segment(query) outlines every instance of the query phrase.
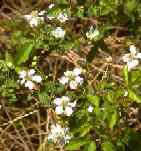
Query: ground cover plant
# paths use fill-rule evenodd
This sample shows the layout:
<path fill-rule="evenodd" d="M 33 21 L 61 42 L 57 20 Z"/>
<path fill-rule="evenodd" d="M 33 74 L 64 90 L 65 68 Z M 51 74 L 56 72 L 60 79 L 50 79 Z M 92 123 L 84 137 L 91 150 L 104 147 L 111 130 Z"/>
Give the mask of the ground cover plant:
<path fill-rule="evenodd" d="M 141 151 L 141 68 L 140 64 L 141 60 L 141 4 L 140 0 L 54 0 L 41 0 L 37 1 L 29 0 L 24 1 L 22 0 L 4 0 L 0 2 L 0 150 L 3 151 L 102 151 Z"/>

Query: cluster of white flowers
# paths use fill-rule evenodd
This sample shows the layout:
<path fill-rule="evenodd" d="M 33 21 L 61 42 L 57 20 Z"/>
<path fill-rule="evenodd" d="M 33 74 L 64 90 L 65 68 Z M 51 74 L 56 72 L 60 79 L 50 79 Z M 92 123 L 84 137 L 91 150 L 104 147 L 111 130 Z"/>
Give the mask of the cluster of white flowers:
<path fill-rule="evenodd" d="M 57 124 L 55 125 L 51 125 L 51 127 L 50 132 L 48 136 L 48 140 L 50 140 L 55 143 L 57 143 L 59 141 L 60 143 L 60 140 L 63 141 L 64 144 L 68 143 L 71 138 L 71 136 L 67 133 L 69 132 L 69 128 L 64 128 L 60 126 L 62 125 Z"/>
<path fill-rule="evenodd" d="M 130 70 L 135 68 L 139 63 L 139 61 L 141 58 L 141 53 L 137 53 L 139 52 L 137 51 L 135 46 L 133 45 L 131 45 L 129 49 L 130 53 L 126 54 L 122 57 L 123 61 L 123 62 L 127 63 L 128 70 L 130 71 Z"/>
<path fill-rule="evenodd" d="M 65 29 L 64 31 L 61 27 L 57 27 L 56 29 L 51 32 L 54 37 L 57 38 L 64 38 L 66 31 L 65 33 Z"/>
<path fill-rule="evenodd" d="M 76 68 L 72 71 L 68 71 L 64 72 L 64 76 L 59 79 L 59 82 L 64 85 L 69 84 L 70 89 L 74 90 L 77 89 L 77 88 L 80 84 L 81 86 L 84 80 L 80 75 L 82 74 L 82 69 L 78 68 Z"/>
<path fill-rule="evenodd" d="M 98 29 L 93 27 L 92 25 L 89 30 L 86 34 L 86 37 L 91 40 L 95 39 L 96 37 L 100 35 L 100 33 Z"/>
<path fill-rule="evenodd" d="M 63 97 L 54 99 L 54 103 L 56 106 L 55 110 L 56 114 L 63 114 L 67 116 L 71 116 L 73 112 L 73 109 L 76 105 L 76 101 L 74 102 L 70 102 L 70 98 L 67 96 L 61 96 Z"/>
<path fill-rule="evenodd" d="M 27 20 L 31 27 L 35 27 L 39 25 L 38 24 L 44 21 L 44 17 L 41 15 L 44 15 L 45 11 L 37 12 L 39 11 L 32 11 L 31 14 L 27 15 L 24 15 L 24 18 Z"/>
<path fill-rule="evenodd" d="M 35 70 L 33 69 L 31 69 L 28 71 L 23 70 L 19 72 L 19 76 L 20 80 L 19 79 L 20 84 L 25 84 L 23 85 L 31 90 L 35 88 L 35 81 L 37 83 L 41 83 L 42 79 L 40 75 L 35 74 Z"/>

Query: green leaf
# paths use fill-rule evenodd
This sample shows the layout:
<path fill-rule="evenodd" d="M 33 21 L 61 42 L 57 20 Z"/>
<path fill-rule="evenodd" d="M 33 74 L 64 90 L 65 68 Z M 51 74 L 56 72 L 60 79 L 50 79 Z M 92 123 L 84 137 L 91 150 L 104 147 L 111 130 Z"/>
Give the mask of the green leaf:
<path fill-rule="evenodd" d="M 74 150 L 72 151 L 80 149 L 80 147 L 86 144 L 87 142 L 88 144 L 87 140 L 71 140 L 69 143 L 68 145 L 67 143 L 66 150 Z"/>
<path fill-rule="evenodd" d="M 49 98 L 48 94 L 44 91 L 42 91 L 38 93 L 38 96 L 41 104 L 46 105 L 50 104 L 49 103 Z"/>
<path fill-rule="evenodd" d="M 84 150 L 85 151 L 96 151 L 96 143 L 95 142 L 91 142 L 87 144 L 86 143 Z"/>
<path fill-rule="evenodd" d="M 127 11 L 132 12 L 135 10 L 138 4 L 138 0 L 128 0 L 126 4 L 125 2 L 125 6 L 127 10 Z"/>
<path fill-rule="evenodd" d="M 110 124 L 109 122 L 109 127 L 112 129 L 115 125 L 117 121 L 117 112 L 116 111 L 111 115 Z"/>
<path fill-rule="evenodd" d="M 140 96 L 133 91 L 134 90 L 129 89 L 128 92 L 129 98 L 138 103 L 141 103 L 141 96 Z"/>
<path fill-rule="evenodd" d="M 106 142 L 101 145 L 102 151 L 115 151 L 115 147 L 114 146 L 111 142 L 108 141 Z"/>
<path fill-rule="evenodd" d="M 128 66 L 126 66 L 128 65 L 124 66 L 123 71 L 124 80 L 126 81 L 126 84 L 128 84 L 128 78 L 129 80 L 128 71 Z"/>
<path fill-rule="evenodd" d="M 59 13 L 61 13 L 62 10 L 58 7 L 53 7 L 53 8 L 48 10 L 48 15 L 50 16 L 57 17 Z"/>
<path fill-rule="evenodd" d="M 98 96 L 94 95 L 87 95 L 87 97 L 88 101 L 94 105 L 95 107 L 99 107 L 100 99 Z"/>
<path fill-rule="evenodd" d="M 133 84 L 137 83 L 137 84 L 141 82 L 141 77 L 140 79 L 141 71 L 137 70 L 136 70 L 134 71 L 133 71 L 129 74 L 131 74 L 131 81 Z"/>
<path fill-rule="evenodd" d="M 112 103 L 114 101 L 115 95 L 114 97 L 114 92 L 111 90 L 110 90 L 106 93 L 108 94 L 104 97 L 107 98 L 108 101 Z"/>
<path fill-rule="evenodd" d="M 16 57 L 15 65 L 16 64 L 17 65 L 21 65 L 19 64 L 23 63 L 28 60 L 29 56 L 32 51 L 33 48 L 33 44 L 31 43 L 26 43 L 22 48 L 18 50 Z"/>
<path fill-rule="evenodd" d="M 94 58 L 98 49 L 98 48 L 97 44 L 96 46 L 92 47 L 86 58 L 89 63 L 92 62 L 92 61 Z"/>
<path fill-rule="evenodd" d="M 76 134 L 77 133 L 81 134 L 78 136 L 83 137 L 88 133 L 89 133 L 89 132 L 92 127 L 92 126 L 88 124 L 84 124 L 79 128 L 75 128 L 77 129 L 73 132 Z"/>

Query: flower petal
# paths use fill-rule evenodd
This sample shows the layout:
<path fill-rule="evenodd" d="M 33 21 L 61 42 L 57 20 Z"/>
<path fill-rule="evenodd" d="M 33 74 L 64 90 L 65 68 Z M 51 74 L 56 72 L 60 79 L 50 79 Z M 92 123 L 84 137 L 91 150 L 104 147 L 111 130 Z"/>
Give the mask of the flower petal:
<path fill-rule="evenodd" d="M 132 56 L 135 56 L 136 52 L 137 54 L 136 47 L 133 45 L 131 45 L 129 49 L 130 52 Z"/>
<path fill-rule="evenodd" d="M 69 107 L 69 106 L 65 108 L 64 114 L 67 114 L 65 115 L 70 116 L 73 112 L 72 107 Z"/>
<path fill-rule="evenodd" d="M 24 70 L 23 70 L 19 72 L 19 78 L 21 78 L 21 79 L 26 77 L 27 72 Z"/>
<path fill-rule="evenodd" d="M 92 112 L 93 111 L 93 107 L 90 105 L 88 108 L 88 112 Z"/>
<path fill-rule="evenodd" d="M 30 69 L 28 72 L 28 76 L 31 76 L 35 74 L 35 70 L 34 69 Z"/>
<path fill-rule="evenodd" d="M 55 109 L 56 114 L 60 114 L 64 113 L 63 107 L 61 106 L 57 106 Z"/>
<path fill-rule="evenodd" d="M 35 85 L 32 81 L 26 81 L 25 83 L 25 87 L 27 87 L 31 90 L 34 89 Z"/>
<path fill-rule="evenodd" d="M 139 64 L 139 62 L 136 58 L 135 60 L 130 61 L 127 63 L 128 69 L 129 71 L 134 68 Z"/>
<path fill-rule="evenodd" d="M 74 90 L 77 89 L 78 83 L 75 81 L 70 81 L 70 85 L 69 83 L 70 89 Z"/>
<path fill-rule="evenodd" d="M 136 58 L 141 59 L 141 53 L 137 53 Z"/>
<path fill-rule="evenodd" d="M 59 82 L 64 85 L 68 83 L 68 78 L 64 76 L 60 79 L 59 78 Z"/>
<path fill-rule="evenodd" d="M 74 75 L 77 76 L 81 74 L 82 73 L 82 69 L 78 68 L 75 68 L 73 71 Z"/>
<path fill-rule="evenodd" d="M 34 75 L 32 78 L 32 80 L 38 83 L 41 83 L 42 79 L 41 76 L 37 75 Z"/>
<path fill-rule="evenodd" d="M 81 85 L 83 82 L 83 78 L 79 76 L 78 75 L 75 79 L 75 81 Z"/>
<path fill-rule="evenodd" d="M 62 103 L 62 99 L 61 98 L 58 98 L 54 99 L 54 104 L 59 105 L 63 104 Z"/>
<path fill-rule="evenodd" d="M 131 60 L 131 54 L 129 53 L 127 54 L 125 54 L 122 58 L 123 62 L 127 62 Z"/>

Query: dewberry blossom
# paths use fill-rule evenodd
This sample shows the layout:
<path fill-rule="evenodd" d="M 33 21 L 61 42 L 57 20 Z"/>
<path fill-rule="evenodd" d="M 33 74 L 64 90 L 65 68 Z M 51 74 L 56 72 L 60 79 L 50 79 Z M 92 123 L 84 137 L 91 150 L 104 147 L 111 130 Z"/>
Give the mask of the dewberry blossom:
<path fill-rule="evenodd" d="M 61 115 L 59 114 L 63 114 L 67 116 L 71 116 L 73 112 L 73 108 L 76 106 L 76 102 L 70 102 L 70 98 L 67 96 L 61 96 L 63 97 L 54 99 L 54 103 L 56 106 L 55 110 L 56 114 Z"/>
<path fill-rule="evenodd" d="M 50 140 L 54 143 L 60 143 L 60 142 L 64 144 L 68 143 L 71 138 L 72 137 L 68 134 L 69 132 L 69 128 L 66 128 L 65 126 L 65 128 L 58 124 L 54 125 L 51 125 L 50 132 L 48 136 L 48 140 Z"/>
<path fill-rule="evenodd" d="M 24 15 L 24 17 L 30 25 L 31 27 L 35 27 L 39 25 L 38 24 L 44 21 L 44 17 L 40 16 L 41 15 L 42 15 L 46 12 L 44 11 L 39 12 L 37 11 L 33 11 L 28 15 Z"/>
<path fill-rule="evenodd" d="M 61 27 L 57 27 L 56 29 L 52 31 L 52 35 L 56 38 L 64 38 L 66 31 L 65 33 L 65 29 L 64 31 Z"/>
<path fill-rule="evenodd" d="M 89 110 L 87 111 L 91 113 L 93 110 L 93 108 L 90 104 L 87 110 Z"/>
<path fill-rule="evenodd" d="M 34 89 L 36 85 L 34 84 L 37 83 L 41 83 L 42 79 L 40 75 L 35 74 L 35 70 L 33 69 L 31 69 L 28 71 L 23 70 L 19 72 L 19 76 L 20 80 L 19 79 L 20 84 L 21 84 L 30 89 L 30 90 Z"/>
<path fill-rule="evenodd" d="M 96 37 L 100 35 L 100 33 L 98 29 L 94 29 L 94 27 L 92 25 L 89 30 L 86 34 L 86 37 L 91 40 L 95 39 Z"/>
<path fill-rule="evenodd" d="M 129 71 L 133 69 L 139 64 L 139 60 L 141 59 L 141 53 L 140 53 L 137 51 L 135 46 L 133 45 L 131 45 L 129 49 L 130 53 L 125 54 L 122 58 L 123 60 L 123 62 L 127 63 L 127 66 Z"/>
<path fill-rule="evenodd" d="M 60 83 L 64 85 L 68 84 L 70 88 L 70 89 L 74 90 L 78 88 L 78 86 L 83 84 L 84 79 L 80 76 L 82 73 L 82 69 L 78 68 L 76 68 L 72 71 L 68 71 L 64 72 L 64 76 L 62 76 L 59 80 Z"/>

